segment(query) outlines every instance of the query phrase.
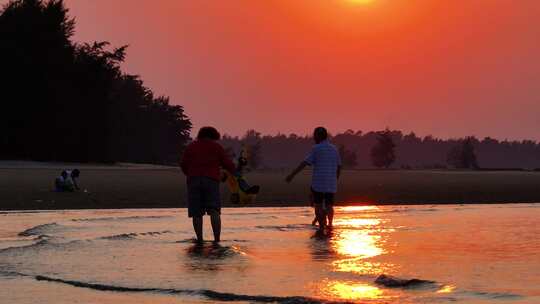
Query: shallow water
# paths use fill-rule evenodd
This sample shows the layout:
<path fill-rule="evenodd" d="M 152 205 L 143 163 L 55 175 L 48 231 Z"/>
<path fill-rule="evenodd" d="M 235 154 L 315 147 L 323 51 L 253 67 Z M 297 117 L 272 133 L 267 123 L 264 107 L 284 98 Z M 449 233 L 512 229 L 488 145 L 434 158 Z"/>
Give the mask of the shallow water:
<path fill-rule="evenodd" d="M 117 303 L 124 300 L 133 303 L 212 303 L 218 301 L 231 301 L 240 303 L 263 302 L 305 303 L 309 302 L 416 303 L 540 303 L 540 204 L 508 204 L 504 205 L 474 205 L 358 207 L 345 207 L 337 209 L 334 229 L 329 238 L 314 237 L 315 231 L 310 224 L 314 212 L 309 208 L 247 208 L 223 210 L 223 241 L 220 247 L 208 243 L 201 247 L 194 244 L 191 239 L 193 232 L 185 210 L 108 210 L 41 212 L 0 212 L 0 297 L 3 303 Z M 389 288 L 374 282 L 381 273 L 404 279 L 418 279 L 431 281 L 403 288 Z M 205 224 L 205 236 L 211 237 L 208 220 Z"/>

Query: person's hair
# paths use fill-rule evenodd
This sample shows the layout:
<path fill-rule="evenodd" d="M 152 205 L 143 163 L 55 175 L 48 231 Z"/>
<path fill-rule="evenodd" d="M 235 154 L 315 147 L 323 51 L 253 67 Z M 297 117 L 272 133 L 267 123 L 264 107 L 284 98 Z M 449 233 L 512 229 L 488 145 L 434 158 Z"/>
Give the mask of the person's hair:
<path fill-rule="evenodd" d="M 328 133 L 325 127 L 318 127 L 316 128 L 315 128 L 313 133 L 314 139 L 318 142 L 326 140 L 328 137 Z"/>
<path fill-rule="evenodd" d="M 198 140 L 204 139 L 217 140 L 215 141 L 220 140 L 221 136 L 219 132 L 218 132 L 216 128 L 208 126 L 204 127 L 202 127 L 199 131 L 197 137 Z"/>
<path fill-rule="evenodd" d="M 73 175 L 71 176 L 78 178 L 80 175 L 80 170 L 78 169 L 74 169 L 71 174 Z"/>

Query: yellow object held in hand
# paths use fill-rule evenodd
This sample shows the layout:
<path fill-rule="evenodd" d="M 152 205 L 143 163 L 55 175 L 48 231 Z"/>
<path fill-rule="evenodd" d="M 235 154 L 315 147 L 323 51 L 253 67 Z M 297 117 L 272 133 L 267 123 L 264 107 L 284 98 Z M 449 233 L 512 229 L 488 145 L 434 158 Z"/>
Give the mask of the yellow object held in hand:
<path fill-rule="evenodd" d="M 252 203 L 255 199 L 260 190 L 260 186 L 250 186 L 247 182 L 242 175 L 243 168 L 248 165 L 248 158 L 249 154 L 246 146 L 243 146 L 238 159 L 237 170 L 234 175 L 229 172 L 225 172 L 224 179 L 223 181 L 227 183 L 228 186 L 231 193 L 231 197 L 230 199 L 233 204 L 245 204 Z"/>
<path fill-rule="evenodd" d="M 226 176 L 226 182 L 228 187 L 231 194 L 230 199 L 231 203 L 236 204 L 248 204 L 254 202 L 258 193 L 248 193 L 242 190 L 239 183 L 239 178 L 233 175 L 228 172 L 225 172 Z"/>

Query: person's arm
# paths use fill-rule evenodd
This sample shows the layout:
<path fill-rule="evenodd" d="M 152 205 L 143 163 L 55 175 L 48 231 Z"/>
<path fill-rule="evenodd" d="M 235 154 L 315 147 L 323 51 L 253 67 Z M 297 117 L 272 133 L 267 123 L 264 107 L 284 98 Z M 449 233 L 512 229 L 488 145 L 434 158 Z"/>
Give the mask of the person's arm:
<path fill-rule="evenodd" d="M 305 167 L 310 166 L 312 166 L 315 162 L 315 150 L 313 149 L 308 155 L 303 162 L 300 163 L 298 167 L 289 174 L 286 178 L 286 182 L 290 183 L 298 173 L 302 171 Z"/>
<path fill-rule="evenodd" d="M 305 167 L 310 165 L 308 162 L 304 161 L 300 163 L 298 167 L 289 174 L 286 178 L 286 182 L 290 183 L 298 173 L 302 171 Z"/>

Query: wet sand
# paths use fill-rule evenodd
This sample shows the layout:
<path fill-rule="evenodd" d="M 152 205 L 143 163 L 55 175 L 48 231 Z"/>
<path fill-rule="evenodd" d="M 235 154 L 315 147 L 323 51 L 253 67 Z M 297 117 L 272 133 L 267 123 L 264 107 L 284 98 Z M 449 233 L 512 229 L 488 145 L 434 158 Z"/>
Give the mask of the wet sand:
<path fill-rule="evenodd" d="M 87 166 L 83 167 L 80 183 L 81 188 L 88 190 L 74 193 L 53 193 L 53 179 L 61 172 L 59 168 L 32 166 L 34 167 L 6 168 L 0 169 L 0 210 L 71 209 L 148 208 L 185 207 L 185 178 L 178 168 L 146 167 Z M 540 202 L 540 172 L 522 172 L 500 171 L 482 172 L 460 171 L 407 171 L 391 170 L 385 171 L 362 170 L 358 171 L 345 171 L 341 180 L 337 199 L 342 205 L 369 204 L 430 204 Z M 256 203 L 248 205 L 253 207 L 272 206 L 308 206 L 310 177 L 308 171 L 301 174 L 290 184 L 283 182 L 287 172 L 251 172 L 247 176 L 250 183 L 261 185 L 261 191 Z M 227 189 L 223 185 L 223 198 L 227 201 L 228 196 Z M 235 206 L 228 203 L 224 206 Z"/>
<path fill-rule="evenodd" d="M 206 221 L 204 227 L 205 244 L 199 246 L 193 242 L 193 231 L 185 209 L 87 210 L 8 212 L 0 213 L 0 290 L 0 303 L 154 303 L 295 303 L 299 304 L 346 303 L 394 304 L 417 303 L 460 303 L 475 304 L 500 303 L 525 304 L 540 303 L 540 237 L 540 204 L 535 204 L 409 206 L 357 206 L 336 208 L 334 227 L 324 238 L 316 234 L 316 228 L 310 225 L 314 210 L 308 207 L 268 208 L 224 208 L 223 215 L 222 243 L 212 245 L 210 223 Z"/>

